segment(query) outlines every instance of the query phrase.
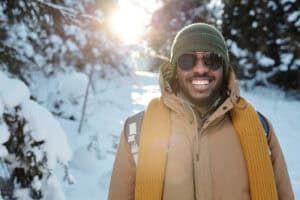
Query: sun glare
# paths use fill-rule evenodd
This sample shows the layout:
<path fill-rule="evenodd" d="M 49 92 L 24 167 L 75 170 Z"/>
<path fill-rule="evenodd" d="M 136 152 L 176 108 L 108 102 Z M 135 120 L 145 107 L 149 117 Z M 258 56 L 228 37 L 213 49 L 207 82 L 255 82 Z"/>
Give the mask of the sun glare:
<path fill-rule="evenodd" d="M 125 44 L 129 44 L 138 43 L 141 35 L 145 30 L 146 26 L 150 19 L 151 15 L 148 10 L 153 10 L 153 5 L 149 4 L 150 0 L 146 1 L 147 0 L 143 1 L 142 0 L 143 4 L 137 4 L 136 1 L 124 0 L 119 1 L 119 6 L 112 14 L 110 20 L 110 27 L 113 33 Z"/>

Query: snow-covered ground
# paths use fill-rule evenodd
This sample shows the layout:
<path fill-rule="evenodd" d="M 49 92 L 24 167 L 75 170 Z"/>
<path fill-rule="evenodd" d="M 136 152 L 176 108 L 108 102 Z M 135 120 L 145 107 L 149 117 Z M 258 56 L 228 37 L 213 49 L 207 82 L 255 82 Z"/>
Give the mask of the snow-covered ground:
<path fill-rule="evenodd" d="M 146 72 L 136 72 L 130 76 L 124 77 L 115 76 L 108 80 L 98 79 L 94 76 L 93 88 L 90 92 L 86 115 L 81 132 L 78 134 L 78 129 L 81 111 L 81 107 L 87 82 L 87 78 L 80 74 L 76 73 L 58 77 L 56 79 L 36 80 L 38 84 L 32 85 L 30 89 L 32 94 L 39 97 L 40 103 L 46 107 L 53 109 L 54 102 L 62 95 L 69 99 L 71 103 L 60 104 L 60 110 L 64 111 L 63 117 L 57 117 L 67 135 L 68 141 L 73 152 L 73 157 L 70 162 L 70 173 L 74 176 L 76 183 L 72 185 L 68 185 L 62 181 L 64 171 L 61 167 L 56 169 L 56 176 L 61 180 L 63 189 L 65 193 L 66 200 L 92 200 L 107 199 L 108 190 L 114 157 L 118 143 L 124 120 L 130 115 L 144 109 L 151 98 L 159 95 L 158 79 L 157 74 Z M 295 100 L 287 99 L 282 92 L 276 90 L 259 88 L 251 91 L 242 91 L 242 94 L 262 113 L 269 118 L 275 129 L 285 156 L 289 171 L 296 199 L 300 199 L 300 161 L 297 155 L 299 151 L 300 136 L 299 132 L 300 128 L 300 102 Z M 66 119 L 71 115 L 77 120 Z"/>
<path fill-rule="evenodd" d="M 85 121 L 81 134 L 77 134 L 78 122 L 71 122 L 67 120 L 60 120 L 69 137 L 69 141 L 74 151 L 73 158 L 70 164 L 71 172 L 76 180 L 76 184 L 72 185 L 64 185 L 66 199 L 75 200 L 90 199 L 88 200 L 107 199 L 107 195 L 115 152 L 116 152 L 120 134 L 126 117 L 144 109 L 151 98 L 159 95 L 159 88 L 157 84 L 157 75 L 146 72 L 138 72 L 128 77 L 116 77 L 108 81 L 99 80 L 95 82 L 95 90 L 102 92 L 91 93 L 89 100 L 87 113 L 88 117 Z M 93 138 L 93 144 L 91 144 L 91 138 Z"/>

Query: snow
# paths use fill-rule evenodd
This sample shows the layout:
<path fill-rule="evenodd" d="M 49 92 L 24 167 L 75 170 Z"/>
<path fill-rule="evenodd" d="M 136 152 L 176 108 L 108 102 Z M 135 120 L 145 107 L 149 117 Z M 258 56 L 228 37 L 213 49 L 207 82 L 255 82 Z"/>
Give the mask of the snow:
<path fill-rule="evenodd" d="M 63 119 L 59 119 L 67 133 L 68 139 L 72 147 L 73 155 L 70 165 L 71 174 L 75 175 L 76 183 L 73 185 L 63 185 L 65 193 L 66 199 L 78 200 L 81 199 L 106 199 L 107 195 L 111 172 L 117 145 L 119 141 L 119 136 L 122 129 L 123 123 L 126 117 L 143 109 L 153 96 L 158 96 L 159 92 L 159 88 L 156 83 L 157 79 L 157 75 L 152 73 L 144 72 L 137 72 L 136 74 L 126 77 L 113 77 L 109 80 L 103 80 L 99 79 L 94 81 L 94 90 L 89 97 L 87 116 L 81 134 L 77 133 L 78 121 L 71 121 Z M 34 91 L 38 93 L 46 90 L 41 86 L 40 91 Z M 65 91 L 73 90 L 65 87 Z"/>
<path fill-rule="evenodd" d="M 260 52 L 258 52 L 260 51 L 256 52 L 256 59 L 260 65 L 265 66 L 271 66 L 275 64 L 275 61 L 272 59 L 266 56 Z"/>
<path fill-rule="evenodd" d="M 6 77 L 1 71 L 0 73 L 0 96 L 2 101 L 4 105 L 9 106 L 7 107 L 12 108 L 20 104 L 21 104 L 24 99 L 29 99 L 30 95 L 29 89 L 28 89 L 24 83 L 16 79 L 12 79 L 6 78 Z"/>
<path fill-rule="evenodd" d="M 293 54 L 291 53 L 284 53 L 286 54 L 281 54 L 280 56 L 282 63 L 286 64 L 290 63 L 293 57 Z"/>
<path fill-rule="evenodd" d="M 229 47 L 230 45 L 230 49 L 233 54 L 238 57 L 245 57 L 248 53 L 248 51 L 246 50 L 244 50 L 238 47 L 238 45 L 236 44 L 237 43 L 231 40 L 227 40 L 227 43 Z"/>
<path fill-rule="evenodd" d="M 45 140 L 46 142 L 44 145 L 45 151 L 47 152 L 48 166 L 51 170 L 55 167 L 58 161 L 63 162 L 61 163 L 67 164 L 70 159 L 72 154 L 66 137 L 64 131 L 61 126 L 58 122 L 52 115 L 49 111 L 37 104 L 36 102 L 30 100 L 26 101 L 22 104 L 21 114 L 30 122 L 26 125 L 26 129 L 30 130 L 32 137 L 37 141 Z"/>
<path fill-rule="evenodd" d="M 72 185 L 62 182 L 60 178 L 64 171 L 62 168 L 55 168 L 54 173 L 58 175 L 50 178 L 48 185 L 48 196 L 47 200 L 54 199 L 78 200 L 87 199 L 91 200 L 102 199 L 107 199 L 107 196 L 114 158 L 119 140 L 120 133 L 123 127 L 123 123 L 128 116 L 143 110 L 152 97 L 159 96 L 158 78 L 157 74 L 148 72 L 136 72 L 127 77 L 114 76 L 107 80 L 101 79 L 94 75 L 93 84 L 93 89 L 89 95 L 86 114 L 81 134 L 77 132 L 79 120 L 78 118 L 74 121 L 58 116 L 50 122 L 46 122 L 50 114 L 45 108 L 41 108 L 35 103 L 31 101 L 27 101 L 27 107 L 23 111 L 26 117 L 35 119 L 30 124 L 31 128 L 40 129 L 46 131 L 35 137 L 48 137 L 50 143 L 48 149 L 58 156 L 60 160 L 66 161 L 70 159 L 69 164 L 70 173 L 74 176 L 76 182 Z M 282 148 L 287 164 L 296 199 L 300 198 L 300 163 L 298 157 L 300 137 L 298 133 L 300 126 L 299 122 L 300 116 L 300 102 L 286 97 L 283 93 L 274 89 L 269 89 L 257 88 L 250 91 L 241 91 L 243 96 L 255 106 L 255 108 L 265 115 L 272 123 Z M 52 102 L 56 99 L 61 99 L 64 94 L 63 100 L 68 101 L 70 96 L 77 98 L 78 104 L 66 103 L 62 106 L 62 111 L 72 112 L 77 117 L 81 111 L 81 106 L 83 102 L 83 95 L 87 82 L 87 76 L 78 72 L 74 72 L 51 79 L 44 79 L 34 74 L 36 84 L 33 84 L 30 89 L 31 93 L 38 97 L 41 104 L 48 109 L 52 109 L 51 105 L 48 101 Z M 71 152 L 70 152 L 62 146 L 70 144 Z M 19 191 L 19 195 L 23 195 L 26 200 L 26 191 Z M 0 91 L 0 112 L 1 110 L 1 100 L 2 96 Z M 39 119 L 33 117 L 39 112 Z M 35 187 L 40 187 L 38 181 Z M 3 77 L 0 72 L 0 81 Z M 73 157 L 69 158 L 72 151 Z M 58 128 L 62 125 L 62 129 Z"/>
<path fill-rule="evenodd" d="M 250 10 L 249 13 L 250 16 L 255 16 L 255 11 L 254 10 Z"/>
<path fill-rule="evenodd" d="M 295 21 L 298 17 L 299 19 L 300 13 L 300 11 L 296 11 L 292 13 L 288 16 L 288 21 L 290 22 Z"/>
<path fill-rule="evenodd" d="M 86 74 L 82 73 L 73 72 L 67 75 L 62 75 L 58 78 L 62 81 L 59 82 L 59 88 L 62 94 L 67 96 L 71 98 L 71 99 L 75 99 L 79 97 L 84 95 L 88 82 L 88 78 Z"/>
<path fill-rule="evenodd" d="M 3 13 L 4 9 L 4 6 L 0 4 L 0 21 L 6 21 L 7 20 L 7 16 Z"/>
<path fill-rule="evenodd" d="M 231 29 L 230 31 L 232 35 L 237 35 L 238 33 L 239 32 L 235 29 Z"/>
<path fill-rule="evenodd" d="M 67 47 L 70 51 L 74 51 L 79 50 L 79 49 L 75 43 L 73 42 L 71 42 L 73 41 L 69 39 L 66 41 L 66 45 Z"/>
<path fill-rule="evenodd" d="M 72 153 L 64 131 L 59 123 L 48 110 L 30 99 L 30 92 L 26 85 L 22 82 L 16 79 L 9 78 L 0 71 L 0 129 L 1 133 L 0 142 L 1 142 L 0 151 L 1 165 L 3 157 L 10 158 L 8 153 L 2 144 L 8 140 L 9 134 L 8 129 L 3 120 L 3 113 L 10 113 L 17 109 L 18 117 L 26 119 L 23 130 L 25 144 L 23 148 L 29 153 L 32 152 L 35 156 L 35 161 L 42 163 L 47 165 L 42 169 L 51 171 L 54 170 L 58 163 L 67 166 L 71 158 Z M 55 182 L 50 180 L 55 179 L 55 175 L 51 173 L 52 174 L 44 174 L 44 179 L 38 180 L 36 176 L 32 183 L 33 188 L 40 188 L 43 190 L 50 191 L 49 196 L 45 195 L 45 199 L 51 199 L 64 200 L 64 195 L 58 181 Z M 31 199 L 29 195 L 29 189 L 19 188 L 19 186 L 15 186 L 14 191 L 14 196 L 18 199 Z M 31 138 L 35 141 L 45 141 L 45 143 L 37 148 L 27 143 Z M 14 155 L 12 155 L 10 161 L 13 165 L 8 165 L 8 168 L 14 167 Z M 51 181 L 46 184 L 42 184 L 41 180 Z M 44 155 L 46 155 L 47 162 L 41 162 L 45 159 Z M 52 190 L 47 189 L 41 187 L 51 187 Z"/>
<path fill-rule="evenodd" d="M 33 181 L 31 185 L 32 185 L 34 189 L 39 190 L 42 188 L 42 185 L 38 177 L 36 176 L 35 176 Z"/>
<path fill-rule="evenodd" d="M 258 26 L 258 22 L 257 21 L 253 21 L 251 26 L 253 27 L 251 28 L 257 28 Z"/>
<path fill-rule="evenodd" d="M 60 182 L 55 176 L 51 176 L 48 180 L 48 188 L 44 191 L 47 191 L 45 195 L 46 196 L 45 200 L 64 200 L 69 198 L 66 198 L 63 190 L 62 189 Z"/>
<path fill-rule="evenodd" d="M 78 27 L 74 25 L 64 25 L 64 27 L 63 27 L 66 34 L 66 35 L 75 37 L 76 41 L 78 42 L 80 47 L 82 48 L 87 44 L 87 40 L 84 32 Z"/>
<path fill-rule="evenodd" d="M 30 193 L 29 189 L 25 188 L 26 189 L 17 188 L 19 189 L 14 192 L 14 197 L 17 199 L 27 200 L 31 200 L 33 198 L 30 198 Z"/>
<path fill-rule="evenodd" d="M 267 7 L 271 8 L 273 11 L 277 9 L 277 5 L 272 1 L 268 1 L 268 3 Z"/>

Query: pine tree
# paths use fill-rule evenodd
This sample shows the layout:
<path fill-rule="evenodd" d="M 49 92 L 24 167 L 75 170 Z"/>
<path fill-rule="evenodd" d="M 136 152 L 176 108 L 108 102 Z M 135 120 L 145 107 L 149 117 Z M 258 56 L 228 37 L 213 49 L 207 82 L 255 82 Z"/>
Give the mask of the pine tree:
<path fill-rule="evenodd" d="M 299 76 L 300 68 L 300 39 L 300 16 L 299 12 L 300 6 L 296 1 L 290 1 L 274 0 L 270 1 L 264 0 L 243 0 L 241 1 L 228 0 L 224 1 L 223 32 L 230 48 L 232 61 L 237 68 L 241 79 L 254 80 L 253 85 L 261 84 L 265 85 L 272 82 L 287 88 L 300 88 Z"/>
<path fill-rule="evenodd" d="M 105 22 L 105 17 L 111 6 L 113 1 L 104 1 L 106 2 L 77 0 L 78 1 L 56 0 L 50 0 L 44 1 L 34 0 L 30 1 L 22 0 L 5 0 L 0 2 L 0 68 L 5 69 L 11 73 L 16 75 L 29 85 L 30 73 L 31 70 L 38 70 L 43 72 L 49 76 L 57 71 L 65 71 L 69 68 L 73 68 L 79 70 L 83 70 L 91 65 L 98 65 L 99 76 L 105 76 L 106 68 L 109 67 L 122 74 L 126 73 L 127 67 L 123 61 L 123 55 L 117 51 L 119 47 L 109 35 Z M 105 8 L 101 8 L 102 4 Z"/>
<path fill-rule="evenodd" d="M 51 199 L 51 197 L 57 197 L 54 199 L 64 199 L 61 188 L 60 188 L 56 177 L 54 171 L 55 166 L 59 163 L 64 167 L 65 173 L 65 178 L 70 183 L 74 180 L 69 173 L 68 166 L 71 156 L 71 150 L 68 144 L 66 136 L 60 125 L 50 113 L 50 112 L 35 102 L 29 99 L 30 95 L 29 89 L 23 83 L 16 79 L 7 78 L 1 71 L 0 73 L 0 143 L 0 198 L 12 200 L 16 199 Z"/>

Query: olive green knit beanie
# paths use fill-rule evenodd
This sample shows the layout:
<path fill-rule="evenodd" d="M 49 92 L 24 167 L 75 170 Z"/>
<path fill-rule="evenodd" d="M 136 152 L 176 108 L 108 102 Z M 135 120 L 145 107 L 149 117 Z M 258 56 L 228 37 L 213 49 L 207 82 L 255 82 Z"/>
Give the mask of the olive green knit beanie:
<path fill-rule="evenodd" d="M 176 64 L 178 57 L 184 53 L 188 52 L 205 51 L 217 53 L 222 56 L 225 62 L 224 71 L 224 75 L 225 79 L 228 79 L 229 73 L 229 61 L 228 50 L 224 39 L 220 31 L 219 31 L 213 26 L 208 24 L 202 23 L 195 23 L 185 27 L 178 32 L 172 44 L 171 51 L 170 62 L 173 67 L 173 74 L 175 74 L 176 68 Z"/>

